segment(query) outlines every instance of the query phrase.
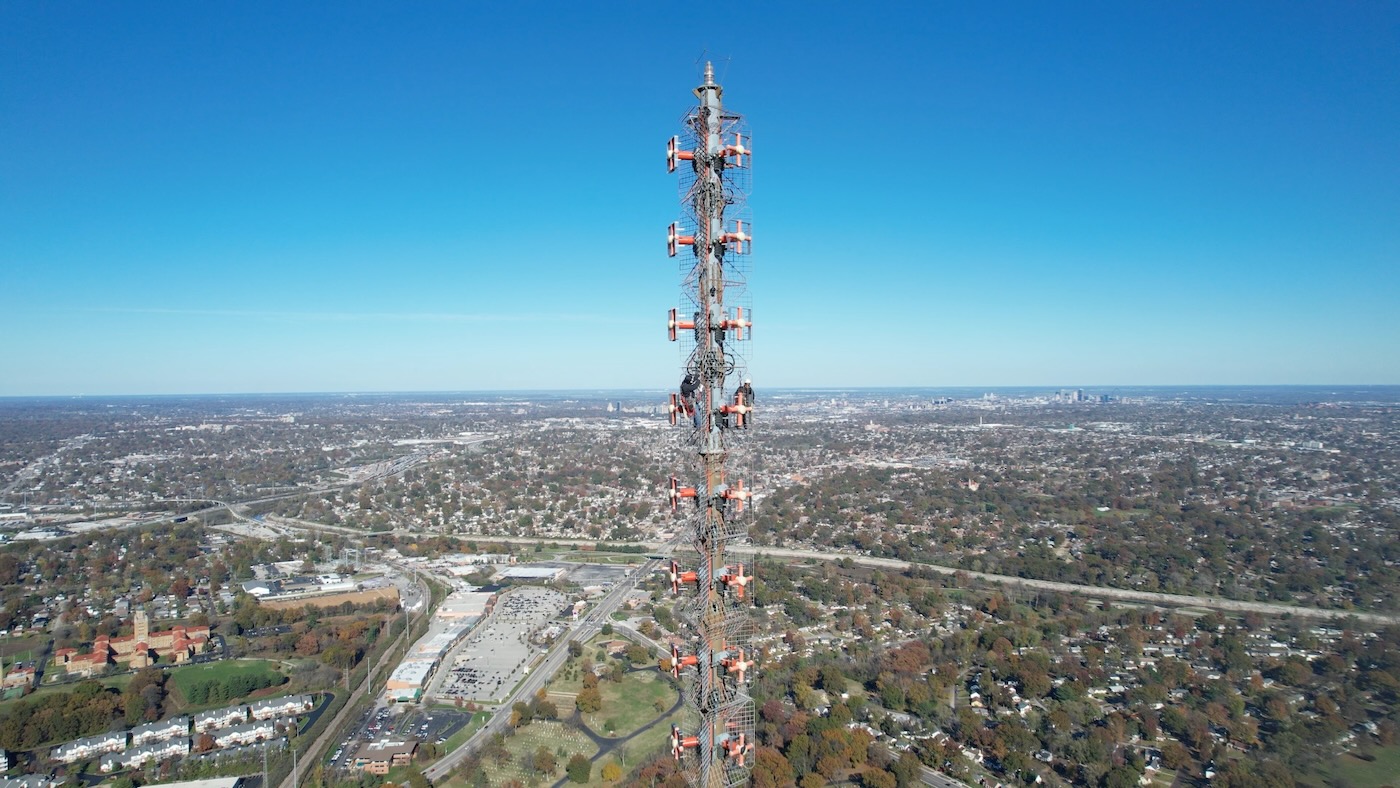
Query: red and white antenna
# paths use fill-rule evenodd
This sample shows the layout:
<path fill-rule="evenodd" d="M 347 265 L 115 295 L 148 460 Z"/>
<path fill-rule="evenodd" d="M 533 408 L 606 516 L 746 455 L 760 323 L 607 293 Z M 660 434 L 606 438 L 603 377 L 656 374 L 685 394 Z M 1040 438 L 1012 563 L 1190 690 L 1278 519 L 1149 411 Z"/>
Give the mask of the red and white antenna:
<path fill-rule="evenodd" d="M 754 498 L 731 459 L 731 450 L 751 438 L 754 406 L 752 390 L 747 384 L 748 343 L 752 340 L 753 318 L 746 291 L 754 231 L 746 205 L 752 162 L 752 139 L 741 116 L 724 107 L 711 63 L 706 64 L 703 83 L 693 91 L 698 100 L 682 121 L 683 133 L 666 141 L 666 165 L 680 180 L 681 216 L 667 227 L 667 254 L 680 266 L 681 300 L 667 316 L 667 339 L 678 343 L 683 359 L 681 392 L 670 394 L 666 416 L 673 425 L 685 421 L 684 441 L 692 453 L 689 467 L 669 479 L 667 493 L 672 510 L 696 557 L 691 569 L 682 570 L 680 561 L 671 560 L 668 576 L 673 593 L 679 594 L 682 585 L 693 584 L 697 592 L 677 602 L 678 616 L 691 643 L 671 646 L 671 673 L 687 683 L 686 698 L 697 729 L 688 737 L 673 725 L 670 746 L 689 784 L 698 788 L 735 788 L 748 782 L 754 738 L 754 705 L 745 686 L 755 664 L 749 658 L 753 624 L 744 601 L 753 583 L 752 567 L 730 553 L 732 546 L 747 538 L 746 512 Z M 695 750 L 698 757 L 681 757 L 686 750 Z M 679 255 L 680 247 L 689 247 L 691 254 Z"/>

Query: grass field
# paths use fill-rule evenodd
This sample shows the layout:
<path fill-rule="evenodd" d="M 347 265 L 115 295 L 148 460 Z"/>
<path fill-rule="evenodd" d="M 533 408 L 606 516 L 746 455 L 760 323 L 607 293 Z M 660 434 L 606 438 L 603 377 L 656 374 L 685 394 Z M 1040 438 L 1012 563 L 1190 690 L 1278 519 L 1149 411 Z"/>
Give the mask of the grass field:
<path fill-rule="evenodd" d="M 4 663 L 8 667 L 18 660 L 33 659 L 39 655 L 47 642 L 47 636 L 42 634 L 35 634 L 16 637 L 6 637 L 0 640 L 0 657 L 4 658 Z"/>
<path fill-rule="evenodd" d="M 391 587 L 361 591 L 277 601 L 261 601 L 259 605 L 271 609 L 301 609 L 308 605 L 323 608 L 336 607 L 347 602 L 357 605 L 369 604 L 380 599 L 397 601 L 399 595 L 396 587 Z"/>
<path fill-rule="evenodd" d="M 669 747 L 670 728 L 672 724 L 683 724 L 684 709 L 679 709 L 664 718 L 661 722 L 627 742 L 625 746 L 627 757 L 627 763 L 629 767 L 646 759 L 651 755 Z"/>
<path fill-rule="evenodd" d="M 571 695 L 575 694 L 582 689 L 582 682 L 581 659 L 570 657 L 550 681 L 547 686 L 550 692 L 567 693 Z M 611 636 L 596 635 L 584 644 L 584 654 L 591 658 L 595 656 L 598 644 L 615 639 Z M 577 676 L 567 679 L 563 676 L 577 672 Z M 573 704 L 571 700 L 567 705 L 567 709 L 572 709 Z M 561 714 L 565 713 L 566 707 L 560 706 Z"/>
<path fill-rule="evenodd" d="M 53 685 L 43 685 L 24 697 L 31 698 L 48 694 L 70 692 L 76 687 L 78 682 Z M 92 679 L 105 687 L 114 688 L 119 691 L 124 690 L 133 678 L 133 674 L 123 674 L 112 677 Z"/>
<path fill-rule="evenodd" d="M 248 675 L 273 674 L 276 679 L 274 683 L 279 683 L 286 677 L 276 669 L 278 662 L 266 660 L 227 660 L 204 665 L 199 665 L 177 668 L 170 671 L 170 679 L 180 693 L 183 700 L 190 688 L 201 682 L 213 680 L 221 681 L 235 675 Z M 220 702 L 214 705 L 224 705 L 228 702 Z"/>
<path fill-rule="evenodd" d="M 441 746 L 440 751 L 444 753 L 450 753 L 465 742 L 492 717 L 490 712 L 476 712 L 469 723 L 451 737 Z"/>
<path fill-rule="evenodd" d="M 604 680 L 598 684 L 603 700 L 602 708 L 599 712 L 582 716 L 585 722 L 596 734 L 607 737 L 624 737 L 630 735 L 668 710 L 677 701 L 677 694 L 655 669 L 629 672 L 620 683 Z M 656 705 L 659 701 L 662 705 L 662 711 L 658 712 Z"/>
<path fill-rule="evenodd" d="M 579 753 L 594 759 L 589 785 L 601 788 L 608 785 L 601 778 L 602 767 L 608 762 L 617 761 L 627 770 L 651 753 L 664 748 L 668 743 L 671 722 L 681 720 L 678 712 L 635 738 L 620 744 L 620 748 L 598 758 L 598 749 L 583 732 L 565 722 L 537 721 L 518 730 L 505 744 L 512 760 L 506 764 L 497 764 L 488 759 L 483 769 L 492 786 L 514 778 L 529 786 L 550 786 L 564 776 L 564 768 L 572 754 Z M 630 671 L 619 684 L 604 680 L 598 685 L 603 697 L 603 711 L 585 716 L 584 721 L 599 736 L 623 739 L 661 717 L 654 706 L 659 700 L 668 712 L 677 699 L 677 693 L 657 670 Z M 571 658 L 547 686 L 553 700 L 562 715 L 573 714 L 573 697 L 583 686 L 580 678 L 565 679 L 564 674 L 578 671 L 580 660 Z M 556 767 L 551 775 L 527 773 L 523 766 L 526 754 L 533 753 L 542 745 L 556 756 Z M 599 636 L 587 643 L 585 652 L 591 656 L 599 643 L 615 638 Z M 466 784 L 459 776 L 445 783 L 445 788 L 457 788 Z M 445 745 L 450 750 L 456 743 L 456 736 Z M 614 730 L 607 730 L 609 720 Z"/>
<path fill-rule="evenodd" d="M 1361 751 L 1375 760 L 1369 761 L 1350 753 L 1340 756 L 1332 761 L 1332 768 L 1327 771 L 1327 775 L 1337 775 L 1343 778 L 1347 784 L 1356 788 L 1378 788 L 1382 786 L 1400 786 L 1400 744 L 1387 747 L 1377 747 L 1365 748 Z"/>

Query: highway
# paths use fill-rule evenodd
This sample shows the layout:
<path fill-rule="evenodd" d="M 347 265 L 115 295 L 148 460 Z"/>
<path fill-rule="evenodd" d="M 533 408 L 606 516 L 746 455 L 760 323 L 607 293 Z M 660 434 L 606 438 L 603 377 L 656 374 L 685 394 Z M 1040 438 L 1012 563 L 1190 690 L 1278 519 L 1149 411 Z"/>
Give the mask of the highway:
<path fill-rule="evenodd" d="M 760 552 L 767 556 L 830 561 L 834 558 L 848 558 L 860 565 L 904 571 L 915 568 L 947 575 L 961 573 L 980 581 L 1009 586 L 1067 593 L 1097 598 L 1114 599 L 1177 607 L 1196 607 L 1237 612 L 1256 612 L 1272 616 L 1289 615 L 1338 621 L 1354 617 L 1360 622 L 1381 626 L 1400 624 L 1400 615 L 1305 607 L 1274 603 L 1252 602 L 1213 597 L 1171 594 L 1082 585 L 1062 582 L 1031 579 L 959 569 L 937 565 L 890 559 L 777 548 L 765 548 Z"/>
<path fill-rule="evenodd" d="M 904 572 L 912 569 L 930 571 L 947 576 L 961 573 L 973 579 L 987 583 L 1045 591 L 1061 592 L 1099 599 L 1112 599 L 1173 607 L 1191 607 L 1236 612 L 1255 612 L 1272 616 L 1288 615 L 1334 621 L 1343 621 L 1354 617 L 1360 623 L 1381 627 L 1400 624 L 1400 615 L 1393 614 L 1298 606 L 1284 604 L 1235 600 L 1217 597 L 1160 593 L 1033 579 L 961 569 L 933 564 L 843 553 L 768 547 L 745 546 L 739 549 L 767 557 L 828 562 L 833 560 L 848 559 L 859 565 Z M 596 540 L 561 539 L 479 536 L 479 541 L 531 544 L 542 542 L 553 544 L 592 545 Z M 634 542 L 649 549 L 665 549 L 665 544 L 654 542 Z"/>

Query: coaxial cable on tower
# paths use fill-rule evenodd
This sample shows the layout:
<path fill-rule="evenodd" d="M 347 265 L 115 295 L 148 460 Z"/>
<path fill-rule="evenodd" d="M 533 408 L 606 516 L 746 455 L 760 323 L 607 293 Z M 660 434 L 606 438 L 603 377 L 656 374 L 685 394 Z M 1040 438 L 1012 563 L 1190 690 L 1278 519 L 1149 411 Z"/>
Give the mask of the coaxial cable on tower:
<path fill-rule="evenodd" d="M 747 205 L 752 141 L 742 117 L 724 109 L 711 64 L 706 64 L 703 84 L 694 90 L 699 103 L 683 117 L 683 133 L 668 140 L 666 152 L 667 169 L 680 174 L 681 216 L 667 228 L 667 254 L 680 260 L 681 304 L 667 315 L 668 338 L 681 343 L 683 359 L 681 392 L 670 395 L 669 420 L 685 431 L 692 458 L 668 481 L 672 511 L 684 518 L 694 559 L 690 567 L 673 560 L 669 569 L 672 592 L 683 597 L 677 608 L 692 637 L 686 656 L 674 647 L 668 669 L 685 681 L 689 728 L 672 727 L 672 751 L 693 787 L 728 788 L 749 782 L 754 736 L 754 705 L 745 688 L 753 671 L 752 624 L 747 609 L 753 578 L 753 561 L 737 559 L 730 548 L 747 540 L 746 506 L 753 494 L 733 462 L 740 441 L 748 440 L 753 403 L 737 389 L 747 375 L 747 350 L 755 323 L 745 287 L 754 232 Z"/>

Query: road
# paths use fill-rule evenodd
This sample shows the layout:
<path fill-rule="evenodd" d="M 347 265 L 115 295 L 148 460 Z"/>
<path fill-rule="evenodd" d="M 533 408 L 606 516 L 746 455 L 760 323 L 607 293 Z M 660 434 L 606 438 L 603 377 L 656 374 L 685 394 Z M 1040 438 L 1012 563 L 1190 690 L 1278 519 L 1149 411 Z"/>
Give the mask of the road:
<path fill-rule="evenodd" d="M 1400 624 L 1400 615 L 1304 607 L 1273 603 L 1251 602 L 1214 597 L 1181 595 L 1082 585 L 1062 582 L 1031 579 L 952 568 L 938 565 L 864 556 L 854 556 L 777 548 L 763 548 L 762 554 L 773 557 L 830 560 L 834 558 L 848 558 L 860 565 L 904 571 L 915 568 L 945 575 L 963 574 L 981 581 L 1009 586 L 1067 593 L 1097 598 L 1115 599 L 1177 607 L 1196 607 L 1237 612 L 1256 612 L 1272 616 L 1289 615 L 1330 620 L 1343 620 L 1354 617 L 1360 622 L 1382 626 Z"/>
<path fill-rule="evenodd" d="M 650 576 L 661 564 L 660 560 L 652 559 L 630 575 L 626 581 L 618 583 L 587 613 L 572 627 L 567 636 L 557 641 L 544 659 L 500 706 L 490 720 L 461 746 L 423 771 L 428 780 L 436 782 L 443 780 L 466 758 L 495 734 L 504 732 L 509 719 L 511 708 L 515 702 L 529 699 L 558 671 L 568 656 L 568 643 L 574 641 L 585 642 L 599 632 L 610 616 L 621 604 L 640 579 Z"/>
<path fill-rule="evenodd" d="M 625 634 L 631 637 L 634 641 L 653 649 L 658 658 L 665 656 L 669 656 L 670 650 L 669 645 L 658 642 L 646 636 L 626 623 L 615 622 L 614 627 L 615 631 Z"/>
<path fill-rule="evenodd" d="M 827 561 L 849 559 L 855 564 L 903 572 L 913 569 L 930 571 L 947 576 L 962 573 L 971 578 L 987 583 L 1045 591 L 1060 592 L 1095 598 L 1147 603 L 1171 607 L 1194 607 L 1235 612 L 1255 612 L 1272 616 L 1288 615 L 1334 621 L 1343 621 L 1354 617 L 1360 623 L 1377 626 L 1400 625 L 1400 615 L 1298 606 L 1276 603 L 1242 601 L 1216 597 L 1160 593 L 1033 579 L 961 569 L 933 564 L 842 553 L 769 547 L 745 547 L 763 556 L 799 560 Z M 482 541 L 529 544 L 544 542 L 554 544 L 597 544 L 590 540 L 490 537 L 477 537 Z M 635 542 L 649 549 L 662 549 L 666 545 L 654 542 Z"/>
<path fill-rule="evenodd" d="M 936 788 L 972 788 L 966 784 L 949 776 L 925 766 L 920 766 L 920 775 L 923 782 L 927 785 L 933 786 Z"/>

